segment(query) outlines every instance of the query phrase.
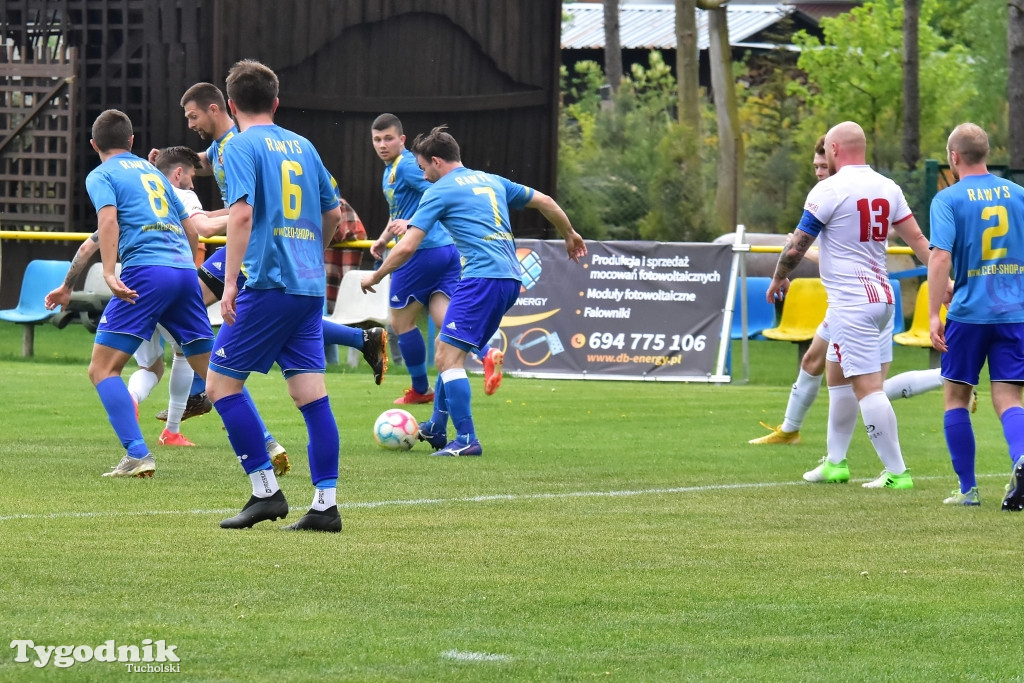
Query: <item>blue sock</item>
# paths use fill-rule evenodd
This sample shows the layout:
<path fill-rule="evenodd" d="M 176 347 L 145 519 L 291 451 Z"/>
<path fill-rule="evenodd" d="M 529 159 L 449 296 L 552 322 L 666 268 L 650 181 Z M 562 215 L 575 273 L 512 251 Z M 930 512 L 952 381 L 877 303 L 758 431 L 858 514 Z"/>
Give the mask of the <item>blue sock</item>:
<path fill-rule="evenodd" d="M 307 449 L 311 478 L 314 486 L 327 488 L 321 484 L 329 480 L 337 480 L 339 467 L 340 439 L 336 421 L 330 406 L 329 397 L 326 396 L 299 407 L 306 424 L 309 443 Z"/>
<path fill-rule="evenodd" d="M 469 381 L 464 369 L 458 368 L 443 372 L 444 388 L 452 421 L 456 431 L 456 438 L 465 443 L 469 443 L 476 439 L 470 406 L 471 396 L 471 390 Z"/>
<path fill-rule="evenodd" d="M 204 378 L 195 373 L 193 379 L 191 389 L 190 387 L 189 396 L 194 395 L 205 391 L 206 385 Z"/>
<path fill-rule="evenodd" d="M 109 377 L 96 385 L 97 392 L 110 422 L 121 444 L 126 448 L 128 455 L 134 458 L 140 458 L 150 453 L 144 441 L 139 424 L 135 416 L 135 408 L 130 394 L 123 380 L 119 377 Z"/>
<path fill-rule="evenodd" d="M 323 334 L 325 343 L 330 344 L 338 344 L 360 350 L 363 350 L 363 330 L 359 328 L 347 326 L 325 319 L 323 321 Z"/>
<path fill-rule="evenodd" d="M 261 421 L 254 406 L 250 401 L 246 393 L 228 395 L 215 402 L 214 406 L 224 423 L 230 443 L 244 470 L 248 474 L 271 467 L 270 461 L 265 442 L 260 429 Z"/>
<path fill-rule="evenodd" d="M 426 348 L 422 334 L 417 327 L 398 336 L 398 345 L 412 381 L 412 388 L 420 394 L 426 394 L 429 390 L 429 382 L 427 377 Z"/>
<path fill-rule="evenodd" d="M 966 493 L 976 486 L 975 462 L 976 454 L 976 443 L 969 411 L 965 408 L 950 409 L 944 413 L 944 431 L 947 444 L 950 454 L 953 468 L 959 479 L 961 493 Z"/>
<path fill-rule="evenodd" d="M 253 411 L 258 422 L 260 432 L 263 436 L 264 441 L 270 440 L 273 438 L 267 429 L 251 396 L 248 390 L 248 388 L 243 385 L 242 392 L 246 399 L 253 408 Z"/>
<path fill-rule="evenodd" d="M 490 349 L 489 344 L 484 344 L 482 347 L 473 351 L 474 356 L 482 363 Z"/>
<path fill-rule="evenodd" d="M 1018 407 L 1011 407 L 1005 411 L 1000 418 L 1003 426 L 1004 435 L 1009 447 L 1009 453 L 1014 466 L 1024 454 L 1024 408 Z"/>
<path fill-rule="evenodd" d="M 446 431 L 449 419 L 449 412 L 443 380 L 439 374 L 435 382 L 435 395 L 432 414 L 429 422 L 435 427 L 435 431 Z"/>

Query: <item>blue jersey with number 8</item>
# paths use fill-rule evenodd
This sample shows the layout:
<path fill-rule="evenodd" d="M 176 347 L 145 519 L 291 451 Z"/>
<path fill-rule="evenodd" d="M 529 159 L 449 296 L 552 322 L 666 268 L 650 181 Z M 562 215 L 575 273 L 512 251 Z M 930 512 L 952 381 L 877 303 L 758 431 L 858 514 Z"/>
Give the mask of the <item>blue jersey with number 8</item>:
<path fill-rule="evenodd" d="M 116 208 L 119 231 L 118 256 L 123 268 L 148 265 L 162 265 L 183 268 L 195 268 L 190 245 L 181 224 L 189 214 L 163 174 L 146 160 L 127 152 L 113 156 L 89 173 L 86 180 L 86 189 L 97 212 L 108 205 Z"/>

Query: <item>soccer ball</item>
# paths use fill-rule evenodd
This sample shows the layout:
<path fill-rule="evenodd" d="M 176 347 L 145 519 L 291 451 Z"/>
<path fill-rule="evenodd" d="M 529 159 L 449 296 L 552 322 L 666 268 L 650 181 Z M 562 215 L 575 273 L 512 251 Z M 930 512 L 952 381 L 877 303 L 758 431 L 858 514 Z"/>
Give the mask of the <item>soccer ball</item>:
<path fill-rule="evenodd" d="M 416 444 L 419 431 L 417 421 L 413 415 L 403 409 L 390 409 L 383 412 L 377 419 L 374 426 L 374 439 L 383 448 L 397 450 L 409 450 Z"/>

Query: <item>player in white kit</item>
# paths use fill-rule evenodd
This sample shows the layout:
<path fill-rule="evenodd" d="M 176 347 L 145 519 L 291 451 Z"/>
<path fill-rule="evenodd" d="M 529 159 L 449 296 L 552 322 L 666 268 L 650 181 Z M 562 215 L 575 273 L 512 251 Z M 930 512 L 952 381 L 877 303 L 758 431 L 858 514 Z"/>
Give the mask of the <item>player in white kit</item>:
<path fill-rule="evenodd" d="M 886 247 L 890 229 L 900 236 L 924 264 L 928 262 L 929 248 L 899 186 L 866 164 L 866 138 L 859 124 L 847 121 L 830 129 L 825 140 L 825 154 L 831 176 L 816 185 L 807 196 L 802 219 L 782 252 L 766 298 L 771 302 L 786 295 L 789 285 L 788 277 L 815 240 L 820 235 L 820 274 L 828 295 L 826 323 L 831 335 L 825 373 L 830 397 L 826 455 L 816 468 L 804 474 L 804 480 L 815 482 L 847 482 L 851 476 L 845 459 L 859 410 L 874 447 L 885 468 L 879 477 L 863 485 L 868 488 L 910 489 L 914 486 L 900 449 L 896 416 L 882 386 L 892 357 L 892 333 L 895 302 L 886 267 Z"/>

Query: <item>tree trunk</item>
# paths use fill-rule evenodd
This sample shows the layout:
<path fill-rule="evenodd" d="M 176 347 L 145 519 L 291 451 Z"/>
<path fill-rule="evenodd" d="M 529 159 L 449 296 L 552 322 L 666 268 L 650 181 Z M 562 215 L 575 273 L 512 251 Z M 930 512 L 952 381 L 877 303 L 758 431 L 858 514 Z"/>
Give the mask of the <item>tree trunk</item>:
<path fill-rule="evenodd" d="M 620 35 L 619 0 L 603 0 L 605 45 L 605 70 L 606 78 L 613 91 L 617 91 L 623 76 L 623 68 Z"/>
<path fill-rule="evenodd" d="M 903 35 L 904 50 L 903 59 L 903 119 L 902 158 L 908 169 L 913 170 L 920 159 L 920 130 L 919 49 L 919 25 L 921 0 L 904 0 Z"/>
<path fill-rule="evenodd" d="M 687 125 L 698 140 L 701 135 L 701 115 L 699 95 L 699 53 L 697 39 L 696 4 L 695 0 L 675 0 L 675 17 L 677 42 L 676 59 L 678 102 L 677 118 L 680 123 Z"/>
<path fill-rule="evenodd" d="M 1010 166 L 1015 169 L 1024 168 L 1024 3 L 1020 0 L 1012 0 L 1008 3 L 1009 9 L 1007 35 L 1008 50 L 1007 71 L 1009 118 L 1009 144 Z"/>
<path fill-rule="evenodd" d="M 698 0 L 698 5 L 708 10 L 709 54 L 712 88 L 715 104 L 719 142 L 719 159 L 715 206 L 715 227 L 723 234 L 734 231 L 738 220 L 739 191 L 743 161 L 743 149 L 739 123 L 737 99 L 732 71 L 731 49 L 729 41 L 727 11 L 724 2 L 711 7 L 704 7 L 711 2 Z"/>

